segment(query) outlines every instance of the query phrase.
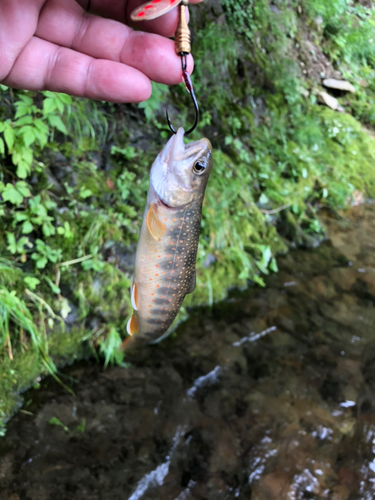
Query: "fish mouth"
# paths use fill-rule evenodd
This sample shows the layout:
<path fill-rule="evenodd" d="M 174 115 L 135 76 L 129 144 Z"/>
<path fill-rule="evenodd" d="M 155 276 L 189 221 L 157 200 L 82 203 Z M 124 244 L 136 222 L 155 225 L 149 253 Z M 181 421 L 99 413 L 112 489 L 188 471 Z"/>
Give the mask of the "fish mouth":
<path fill-rule="evenodd" d="M 172 139 L 173 142 L 171 146 L 171 158 L 175 158 L 177 161 L 186 159 L 187 157 L 192 158 L 196 155 L 198 156 L 202 153 L 202 149 L 204 149 L 203 142 L 208 140 L 203 139 L 186 144 L 184 142 L 184 137 L 185 133 L 184 128 L 180 127 L 177 132 Z"/>

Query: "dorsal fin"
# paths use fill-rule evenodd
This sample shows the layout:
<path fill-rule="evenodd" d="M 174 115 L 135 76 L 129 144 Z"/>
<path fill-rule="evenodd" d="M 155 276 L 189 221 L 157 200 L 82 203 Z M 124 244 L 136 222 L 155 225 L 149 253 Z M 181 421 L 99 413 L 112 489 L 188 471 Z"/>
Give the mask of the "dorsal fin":
<path fill-rule="evenodd" d="M 167 228 L 163 222 L 161 222 L 158 213 L 158 207 L 156 203 L 152 203 L 148 212 L 147 217 L 147 225 L 150 233 L 153 238 L 158 241 L 166 232 Z"/>

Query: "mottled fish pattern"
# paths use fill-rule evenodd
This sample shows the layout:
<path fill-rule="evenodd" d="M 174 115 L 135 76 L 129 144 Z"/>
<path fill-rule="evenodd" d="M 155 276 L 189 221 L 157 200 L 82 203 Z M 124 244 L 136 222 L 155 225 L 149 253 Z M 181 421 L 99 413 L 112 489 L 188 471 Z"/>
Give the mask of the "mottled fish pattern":
<path fill-rule="evenodd" d="M 184 132 L 181 128 L 175 137 L 172 137 L 154 163 L 151 173 L 151 181 L 136 254 L 135 271 L 131 292 L 134 312 L 128 323 L 128 333 L 132 335 L 131 344 L 137 339 L 149 342 L 154 341 L 164 334 L 173 322 L 187 293 L 192 293 L 195 288 L 195 268 L 200 229 L 203 199 L 212 163 L 212 150 L 210 142 L 206 138 L 184 146 L 183 137 Z M 127 340 L 125 347 L 129 345 Z"/>

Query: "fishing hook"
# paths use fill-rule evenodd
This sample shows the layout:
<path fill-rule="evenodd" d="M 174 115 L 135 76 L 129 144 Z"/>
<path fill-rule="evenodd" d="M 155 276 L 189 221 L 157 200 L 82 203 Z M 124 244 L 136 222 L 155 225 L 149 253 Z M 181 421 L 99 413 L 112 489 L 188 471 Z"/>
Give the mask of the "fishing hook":
<path fill-rule="evenodd" d="M 186 89 L 190 94 L 194 105 L 195 111 L 195 120 L 193 126 L 189 130 L 185 132 L 185 135 L 188 135 L 194 131 L 198 124 L 199 120 L 199 108 L 196 97 L 194 91 L 192 81 L 190 76 L 186 69 L 187 64 L 186 63 L 186 54 L 181 55 L 181 59 L 183 72 L 182 74 Z M 169 128 L 175 134 L 177 133 L 171 122 L 167 109 L 166 116 Z"/>
<path fill-rule="evenodd" d="M 190 94 L 195 108 L 195 121 L 191 129 L 184 133 L 187 135 L 194 131 L 197 126 L 199 119 L 199 107 L 195 95 L 191 78 L 187 70 L 187 57 L 191 52 L 191 34 L 187 22 L 186 11 L 189 1 L 187 0 L 181 0 L 179 7 L 179 20 L 175 35 L 175 48 L 176 54 L 180 56 L 181 59 L 182 75 L 185 86 L 187 90 Z M 166 114 L 168 125 L 173 134 L 177 134 L 172 124 L 167 111 Z"/>

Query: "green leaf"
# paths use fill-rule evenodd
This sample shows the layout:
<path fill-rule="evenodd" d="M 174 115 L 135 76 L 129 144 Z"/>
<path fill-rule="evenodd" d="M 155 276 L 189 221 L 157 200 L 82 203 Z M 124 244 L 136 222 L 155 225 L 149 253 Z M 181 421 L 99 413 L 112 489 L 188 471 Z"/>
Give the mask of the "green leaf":
<path fill-rule="evenodd" d="M 43 100 L 43 114 L 46 115 L 47 115 L 55 111 L 56 109 L 56 104 L 55 99 L 49 97 Z"/>
<path fill-rule="evenodd" d="M 23 221 L 28 220 L 29 217 L 28 216 L 25 212 L 21 212 L 19 211 L 14 214 L 14 220 L 15 218 L 16 222 L 20 222 Z"/>
<path fill-rule="evenodd" d="M 17 171 L 17 175 L 18 177 L 23 179 L 27 177 L 29 174 L 31 170 L 29 164 L 24 161 L 21 160 L 18 164 Z"/>
<path fill-rule="evenodd" d="M 46 222 L 44 223 L 43 224 L 42 229 L 44 236 L 48 237 L 54 235 L 55 233 L 55 228 L 50 222 Z"/>
<path fill-rule="evenodd" d="M 12 233 L 7 232 L 6 235 L 8 242 L 7 250 L 9 250 L 11 254 L 15 254 L 17 252 L 17 248 L 16 241 L 14 234 Z"/>
<path fill-rule="evenodd" d="M 35 141 L 36 137 L 35 135 L 34 128 L 30 126 L 24 126 L 22 130 L 22 135 L 25 146 L 28 147 L 32 145 Z"/>
<path fill-rule="evenodd" d="M 63 104 L 68 106 L 72 104 L 72 97 L 69 95 L 63 93 L 59 93 L 58 95 L 59 99 Z"/>
<path fill-rule="evenodd" d="M 25 221 L 22 226 L 22 233 L 24 234 L 28 234 L 32 232 L 33 230 L 33 226 L 30 221 Z"/>
<path fill-rule="evenodd" d="M 16 183 L 16 187 L 19 192 L 25 197 L 30 197 L 31 195 L 30 189 L 25 181 L 19 181 Z"/>
<path fill-rule="evenodd" d="M 8 124 L 7 125 L 4 130 L 4 135 L 5 141 L 10 152 L 12 151 L 14 143 L 15 135 L 13 128 Z"/>
<path fill-rule="evenodd" d="M 31 291 L 35 290 L 35 289 L 39 283 L 40 285 L 40 280 L 36 278 L 29 276 L 28 276 L 24 278 L 24 281 Z"/>
<path fill-rule="evenodd" d="M 8 201 L 13 204 L 15 205 L 19 205 L 21 204 L 23 200 L 23 196 L 22 195 L 16 187 L 9 183 L 5 186 L 5 188 L 3 192 L 3 199 L 4 201 Z"/>
<path fill-rule="evenodd" d="M 20 118 L 14 123 L 15 126 L 20 127 L 24 126 L 25 125 L 29 125 L 33 124 L 33 120 L 32 116 L 28 115 L 27 115 Z"/>
<path fill-rule="evenodd" d="M 269 266 L 270 270 L 276 273 L 278 272 L 278 267 L 277 262 L 275 258 L 272 258 L 272 259 Z"/>
<path fill-rule="evenodd" d="M 48 260 L 46 257 L 43 257 L 36 253 L 35 253 L 33 254 L 32 255 L 32 259 L 35 260 L 36 260 L 36 267 L 39 269 L 43 269 L 46 267 Z"/>
<path fill-rule="evenodd" d="M 92 191 L 89 189 L 82 186 L 80 190 L 80 197 L 84 199 L 85 199 L 91 196 L 92 195 Z"/>
<path fill-rule="evenodd" d="M 50 115 L 52 116 L 48 116 L 48 121 L 51 126 L 55 128 L 59 131 L 66 135 L 68 134 L 68 132 L 65 125 L 60 117 L 56 115 Z"/>

